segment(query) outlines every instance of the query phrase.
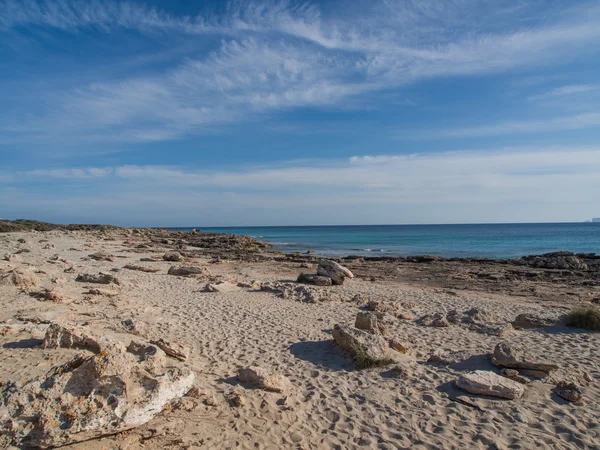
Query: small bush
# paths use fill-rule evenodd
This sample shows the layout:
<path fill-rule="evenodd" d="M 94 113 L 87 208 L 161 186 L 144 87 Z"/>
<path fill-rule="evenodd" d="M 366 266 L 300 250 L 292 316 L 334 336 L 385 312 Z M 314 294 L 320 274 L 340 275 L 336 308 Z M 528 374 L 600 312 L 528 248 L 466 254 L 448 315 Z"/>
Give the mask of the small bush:
<path fill-rule="evenodd" d="M 353 361 L 356 369 L 360 370 L 377 367 L 381 367 L 389 365 L 396 362 L 389 358 L 377 359 L 371 357 L 365 350 L 362 346 L 356 346 L 353 350 L 354 356 Z"/>
<path fill-rule="evenodd" d="M 600 308 L 590 306 L 573 309 L 567 316 L 567 326 L 581 328 L 593 331 L 600 331 Z"/>

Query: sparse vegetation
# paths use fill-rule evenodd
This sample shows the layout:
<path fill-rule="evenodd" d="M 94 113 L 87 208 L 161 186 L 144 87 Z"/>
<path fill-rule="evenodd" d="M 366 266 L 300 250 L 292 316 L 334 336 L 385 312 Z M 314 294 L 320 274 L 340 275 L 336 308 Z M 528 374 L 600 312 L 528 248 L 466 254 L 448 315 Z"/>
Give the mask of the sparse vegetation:
<path fill-rule="evenodd" d="M 567 326 L 581 328 L 593 331 L 600 331 L 600 308 L 593 306 L 586 306 L 584 307 L 576 308 L 569 313 L 567 317 Z"/>
<path fill-rule="evenodd" d="M 303 283 L 308 282 L 308 281 L 305 274 L 304 273 L 300 273 L 300 275 L 298 276 L 296 281 L 299 283 Z"/>
<path fill-rule="evenodd" d="M 377 367 L 381 367 L 389 365 L 396 362 L 389 358 L 376 359 L 370 356 L 362 346 L 358 345 L 353 348 L 354 359 L 353 359 L 354 365 L 356 369 L 360 370 Z"/>

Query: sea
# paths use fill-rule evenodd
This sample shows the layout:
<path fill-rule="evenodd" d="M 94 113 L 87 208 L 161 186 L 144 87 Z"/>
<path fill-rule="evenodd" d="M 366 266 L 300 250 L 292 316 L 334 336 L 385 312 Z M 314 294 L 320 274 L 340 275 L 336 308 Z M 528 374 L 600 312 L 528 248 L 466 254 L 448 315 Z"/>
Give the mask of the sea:
<path fill-rule="evenodd" d="M 485 224 L 417 225 L 359 225 L 337 226 L 288 226 L 199 228 L 203 231 L 247 235 L 274 245 L 275 249 L 287 253 L 312 251 L 320 256 L 339 257 L 351 255 L 370 256 L 398 256 L 431 255 L 449 258 L 457 257 L 468 258 L 517 258 L 521 256 L 559 251 L 570 251 L 576 253 L 600 253 L 600 223 L 541 223 Z"/>

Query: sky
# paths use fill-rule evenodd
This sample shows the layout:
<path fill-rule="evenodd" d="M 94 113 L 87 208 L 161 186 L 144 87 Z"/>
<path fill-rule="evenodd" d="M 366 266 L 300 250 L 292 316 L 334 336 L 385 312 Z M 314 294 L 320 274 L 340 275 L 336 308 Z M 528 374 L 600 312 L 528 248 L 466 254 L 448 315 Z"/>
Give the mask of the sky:
<path fill-rule="evenodd" d="M 585 221 L 600 214 L 600 1 L 508 0 L 233 1 L 153 0 L 0 0 L 0 219 L 28 218 L 61 223 L 108 223 L 127 226 L 209 226 L 542 222 Z"/>

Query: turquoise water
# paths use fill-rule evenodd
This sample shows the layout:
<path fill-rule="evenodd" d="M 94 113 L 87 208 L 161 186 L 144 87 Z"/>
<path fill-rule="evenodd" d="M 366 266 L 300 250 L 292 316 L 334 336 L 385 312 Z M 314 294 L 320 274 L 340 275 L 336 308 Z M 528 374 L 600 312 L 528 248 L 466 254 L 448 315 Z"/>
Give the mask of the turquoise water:
<path fill-rule="evenodd" d="M 287 253 L 311 250 L 323 256 L 344 256 L 348 255 L 385 256 L 433 255 L 450 257 L 511 258 L 562 250 L 589 253 L 600 253 L 600 223 L 546 223 L 542 224 L 480 224 L 458 225 L 399 225 L 357 226 L 317 226 L 200 228 L 204 231 L 248 235 L 275 245 L 277 249 Z"/>

